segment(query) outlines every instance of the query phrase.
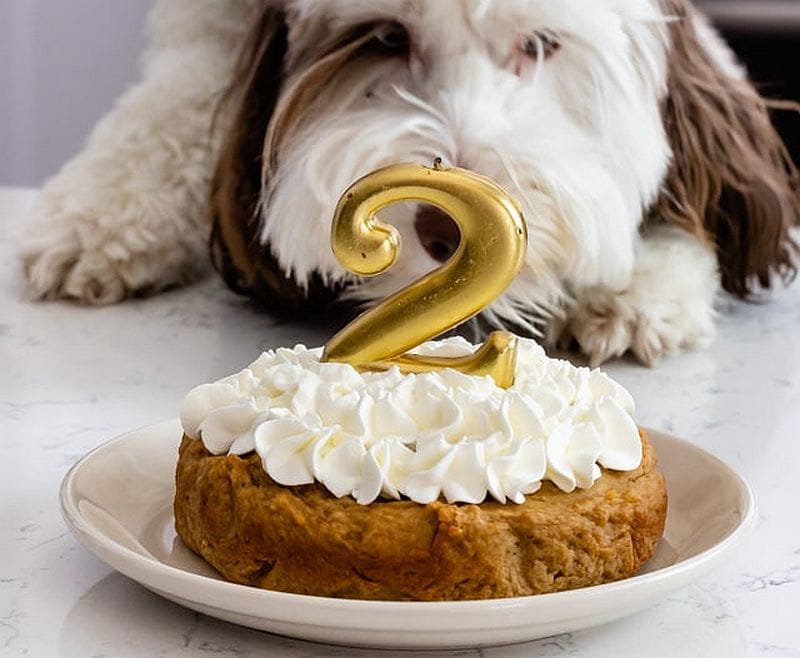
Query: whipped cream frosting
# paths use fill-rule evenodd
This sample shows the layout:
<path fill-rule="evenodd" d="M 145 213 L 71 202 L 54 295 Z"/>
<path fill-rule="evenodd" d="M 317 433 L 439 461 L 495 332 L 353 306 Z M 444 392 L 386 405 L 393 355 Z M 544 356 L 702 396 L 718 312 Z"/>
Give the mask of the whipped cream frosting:
<path fill-rule="evenodd" d="M 422 504 L 444 497 L 448 502 L 481 503 L 488 495 L 498 501 L 521 503 L 548 479 L 564 492 L 590 487 L 601 474 L 601 467 L 616 470 L 634 470 L 641 462 L 641 442 L 632 415 L 635 404 L 627 391 L 603 373 L 547 357 L 541 347 L 532 340 L 519 339 L 515 384 L 508 389 L 498 388 L 490 377 L 474 377 L 449 369 L 423 374 L 402 374 L 396 368 L 383 372 L 360 372 L 348 364 L 320 363 L 322 348 L 308 349 L 302 345 L 265 352 L 247 368 L 221 380 L 193 388 L 182 402 L 181 419 L 185 435 L 202 441 L 211 454 L 244 454 L 256 450 L 269 477 L 285 486 L 321 482 L 335 497 L 351 496 L 364 505 L 382 496 L 393 499 L 405 497 Z M 416 353 L 440 356 L 464 356 L 476 348 L 460 337 L 420 345 Z"/>

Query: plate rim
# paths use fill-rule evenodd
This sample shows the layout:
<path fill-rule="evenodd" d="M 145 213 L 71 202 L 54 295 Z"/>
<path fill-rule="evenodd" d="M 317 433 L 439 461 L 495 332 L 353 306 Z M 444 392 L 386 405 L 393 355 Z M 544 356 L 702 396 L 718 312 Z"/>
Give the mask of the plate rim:
<path fill-rule="evenodd" d="M 413 632 L 460 630 L 459 618 L 476 613 L 504 613 L 497 621 L 506 621 L 503 625 L 492 624 L 492 630 L 499 631 L 519 628 L 522 621 L 510 612 L 556 604 L 563 606 L 580 601 L 582 605 L 591 605 L 594 600 L 648 585 L 655 587 L 670 583 L 669 591 L 675 591 L 707 572 L 709 565 L 740 543 L 753 528 L 757 513 L 755 497 L 746 480 L 732 467 L 715 455 L 691 442 L 659 430 L 643 427 L 649 436 L 655 436 L 657 442 L 666 441 L 701 453 L 729 475 L 737 485 L 741 515 L 738 522 L 723 539 L 692 557 L 647 573 L 608 583 L 570 590 L 529 596 L 461 601 L 392 601 L 334 598 L 266 590 L 212 578 L 165 563 L 154 556 L 148 557 L 116 541 L 91 523 L 80 513 L 74 490 L 77 474 L 100 455 L 144 432 L 155 433 L 181 428 L 179 419 L 171 419 L 125 432 L 95 447 L 73 464 L 63 478 L 59 490 L 61 512 L 68 527 L 86 549 L 117 571 L 168 598 L 197 603 L 191 596 L 187 598 L 186 589 L 206 591 L 201 604 L 238 615 L 253 616 L 246 603 L 258 602 L 272 605 L 269 617 L 259 617 L 281 623 L 297 623 L 293 609 L 296 604 L 326 615 L 327 627 L 336 627 L 336 618 L 347 617 L 351 630 L 360 631 L 374 628 L 374 621 L 369 621 L 359 613 L 381 614 L 386 619 L 399 621 L 390 630 L 397 633 L 409 632 L 409 624 L 402 621 L 412 612 L 416 621 L 424 621 L 426 612 L 446 610 L 453 623 L 443 626 L 440 622 L 430 627 L 415 627 Z M 205 601 L 216 596 L 221 600 L 244 597 L 243 604 L 234 608 L 213 606 Z M 153 578 L 143 579 L 141 573 L 152 573 Z M 337 611 L 336 617 L 330 617 L 331 608 Z M 400 643 L 383 646 L 413 646 Z M 322 620 L 315 619 L 309 624 L 316 625 Z"/>

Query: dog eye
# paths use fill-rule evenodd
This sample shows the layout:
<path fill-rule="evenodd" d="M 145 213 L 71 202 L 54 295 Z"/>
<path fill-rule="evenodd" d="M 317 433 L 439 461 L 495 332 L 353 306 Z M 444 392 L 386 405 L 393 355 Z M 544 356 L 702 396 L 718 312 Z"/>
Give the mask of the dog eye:
<path fill-rule="evenodd" d="M 556 37 L 553 33 L 542 31 L 537 31 L 531 35 L 527 35 L 522 38 L 521 49 L 527 56 L 535 60 L 541 59 L 546 60 L 559 50 L 561 46 Z"/>
<path fill-rule="evenodd" d="M 404 26 L 396 22 L 392 21 L 380 24 L 376 27 L 376 31 L 374 39 L 375 44 L 380 47 L 383 51 L 394 54 L 406 53 L 409 49 L 410 43 L 410 38 L 408 32 Z"/>

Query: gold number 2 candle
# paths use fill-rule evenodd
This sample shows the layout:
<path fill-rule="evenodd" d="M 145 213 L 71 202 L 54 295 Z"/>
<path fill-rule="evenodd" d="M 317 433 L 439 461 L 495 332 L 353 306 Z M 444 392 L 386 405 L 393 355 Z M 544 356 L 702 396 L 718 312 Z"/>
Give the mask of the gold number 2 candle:
<path fill-rule="evenodd" d="M 420 372 L 443 368 L 454 368 L 469 374 L 491 375 L 499 386 L 508 387 L 513 383 L 516 358 L 516 338 L 508 332 L 496 331 L 489 336 L 483 346 L 470 356 L 457 358 L 420 356 L 406 353 L 422 343 L 451 329 L 479 313 L 509 286 L 521 268 L 527 244 L 527 231 L 519 206 L 506 192 L 490 179 L 463 169 L 401 164 L 377 170 L 358 180 L 342 195 L 335 212 L 331 236 L 333 252 L 344 267 L 361 276 L 374 276 L 388 270 L 396 261 L 401 245 L 400 233 L 392 226 L 377 219 L 376 214 L 394 203 L 415 200 L 435 205 L 454 219 L 460 229 L 461 239 L 457 250 L 446 263 L 397 292 L 357 318 L 333 337 L 326 345 L 322 357 L 324 361 L 349 363 L 360 369 L 385 369 L 396 365 L 404 372 Z"/>

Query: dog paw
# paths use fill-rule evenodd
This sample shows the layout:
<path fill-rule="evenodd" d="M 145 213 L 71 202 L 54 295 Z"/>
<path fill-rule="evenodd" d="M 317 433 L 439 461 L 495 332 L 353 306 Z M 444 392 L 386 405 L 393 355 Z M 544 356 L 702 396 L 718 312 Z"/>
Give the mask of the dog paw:
<path fill-rule="evenodd" d="M 19 246 L 22 265 L 33 296 L 40 299 L 68 299 L 89 305 L 103 305 L 118 302 L 130 296 L 151 294 L 196 279 L 205 269 L 205 253 L 207 236 L 201 223 L 192 219 L 203 214 L 173 202 L 174 197 L 181 201 L 186 195 L 165 193 L 160 203 L 152 196 L 126 192 L 118 186 L 102 190 L 97 186 L 92 194 L 76 191 L 86 187 L 82 179 L 57 179 L 43 190 L 30 219 L 32 228 Z"/>
<path fill-rule="evenodd" d="M 61 235 L 30 239 L 23 246 L 22 256 L 23 268 L 34 296 L 40 299 L 70 299 L 89 305 L 101 305 L 115 303 L 126 297 L 129 292 L 114 262 L 100 250 L 83 249 L 75 236 L 62 231 Z"/>
<path fill-rule="evenodd" d="M 588 296 L 575 306 L 562 329 L 559 340 L 565 344 L 574 340 L 579 346 L 581 351 L 589 357 L 590 365 L 596 367 L 610 358 L 624 354 L 631 346 L 635 317 L 630 308 L 613 295 L 603 292 L 598 292 Z"/>
<path fill-rule="evenodd" d="M 595 367 L 610 359 L 631 352 L 644 366 L 653 367 L 664 356 L 709 345 L 715 336 L 714 313 L 711 304 L 705 299 L 639 298 L 634 291 L 615 293 L 605 290 L 594 290 L 586 293 L 572 310 L 562 331 L 561 340 L 573 338 L 588 357 L 591 366 Z"/>
<path fill-rule="evenodd" d="M 71 187 L 66 191 L 60 190 L 58 177 L 53 184 L 42 191 L 29 219 L 31 228 L 21 242 L 19 251 L 23 269 L 33 296 L 39 299 L 68 299 L 89 305 L 104 305 L 120 301 L 136 291 L 124 273 L 133 254 L 132 247 L 139 244 L 136 239 L 137 231 L 119 221 L 121 210 L 108 200 L 78 194 Z M 97 211 L 102 207 L 107 208 L 106 212 Z"/>
<path fill-rule="evenodd" d="M 706 346 L 712 342 L 716 334 L 714 304 L 720 285 L 715 249 L 677 227 L 659 225 L 649 228 L 636 248 L 636 258 L 631 278 L 625 290 L 616 291 L 597 286 L 581 288 L 552 334 L 560 344 L 576 343 L 588 357 L 592 366 L 596 366 L 611 358 L 630 352 L 644 365 L 655 366 L 663 356 Z"/>

